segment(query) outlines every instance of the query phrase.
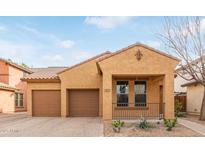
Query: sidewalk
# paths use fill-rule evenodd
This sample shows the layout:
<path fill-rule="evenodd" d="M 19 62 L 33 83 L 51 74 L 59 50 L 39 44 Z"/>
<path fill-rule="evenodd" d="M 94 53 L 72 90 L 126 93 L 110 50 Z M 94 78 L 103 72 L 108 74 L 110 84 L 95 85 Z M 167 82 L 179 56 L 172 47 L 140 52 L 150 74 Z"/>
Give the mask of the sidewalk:
<path fill-rule="evenodd" d="M 197 132 L 200 133 L 200 134 L 205 136 L 205 126 L 202 125 L 195 122 L 193 122 L 183 119 L 179 118 L 178 121 L 178 123 L 190 129 L 192 129 L 192 130 Z"/>

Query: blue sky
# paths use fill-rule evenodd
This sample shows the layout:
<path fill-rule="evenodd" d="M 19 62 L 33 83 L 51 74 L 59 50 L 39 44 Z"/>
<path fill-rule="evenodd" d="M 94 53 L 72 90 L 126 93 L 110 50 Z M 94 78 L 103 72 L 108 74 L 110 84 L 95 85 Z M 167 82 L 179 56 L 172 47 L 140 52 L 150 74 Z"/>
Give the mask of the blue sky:
<path fill-rule="evenodd" d="M 0 56 L 4 58 L 11 59 L 18 63 L 24 62 L 31 67 L 63 66 L 70 66 L 98 54 L 108 50 L 111 51 L 115 51 L 136 42 L 142 42 L 155 48 L 162 49 L 163 47 L 156 35 L 162 27 L 164 17 L 0 17 Z"/>

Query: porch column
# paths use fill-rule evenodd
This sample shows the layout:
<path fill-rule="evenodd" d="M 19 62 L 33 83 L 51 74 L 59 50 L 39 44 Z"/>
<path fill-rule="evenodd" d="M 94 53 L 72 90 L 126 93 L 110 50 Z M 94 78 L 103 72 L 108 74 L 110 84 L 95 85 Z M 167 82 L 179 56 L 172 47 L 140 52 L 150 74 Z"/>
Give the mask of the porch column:
<path fill-rule="evenodd" d="M 112 75 L 110 74 L 103 73 L 103 93 L 102 91 L 103 95 L 103 120 L 111 120 L 112 118 Z"/>
<path fill-rule="evenodd" d="M 30 117 L 34 116 L 32 114 L 32 89 L 31 89 L 29 84 L 28 83 L 27 90 L 27 113 L 29 117 Z"/>
<path fill-rule="evenodd" d="M 164 78 L 164 96 L 165 110 L 164 108 L 165 114 L 165 118 L 170 119 L 174 119 L 175 115 L 174 117 L 174 74 L 172 73 L 168 74 L 166 74 Z"/>
<path fill-rule="evenodd" d="M 61 88 L 61 117 L 67 117 L 68 115 L 67 110 L 68 112 L 67 99 L 67 92 L 66 88 L 62 87 Z"/>
<path fill-rule="evenodd" d="M 129 107 L 134 107 L 135 105 L 134 106 L 135 100 L 135 92 L 134 88 L 135 82 L 134 80 L 129 80 L 129 89 L 128 93 L 129 95 L 128 99 Z"/>

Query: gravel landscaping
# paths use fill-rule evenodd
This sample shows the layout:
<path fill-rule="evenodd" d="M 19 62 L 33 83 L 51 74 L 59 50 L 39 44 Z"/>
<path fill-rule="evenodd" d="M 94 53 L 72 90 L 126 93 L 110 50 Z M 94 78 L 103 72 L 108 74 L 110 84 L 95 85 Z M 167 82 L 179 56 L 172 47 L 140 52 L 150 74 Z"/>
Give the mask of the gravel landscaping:
<path fill-rule="evenodd" d="M 172 131 L 167 131 L 165 126 L 164 126 L 163 122 L 160 122 L 160 124 L 157 124 L 157 122 L 151 122 L 151 128 L 149 128 L 145 130 L 135 126 L 138 124 L 131 122 L 125 122 L 125 124 L 122 128 L 120 133 L 116 133 L 113 131 L 111 121 L 107 122 L 104 122 L 104 136 L 109 137 L 202 137 L 202 135 L 194 131 L 179 124 L 176 125 L 176 127 L 174 127 Z"/>

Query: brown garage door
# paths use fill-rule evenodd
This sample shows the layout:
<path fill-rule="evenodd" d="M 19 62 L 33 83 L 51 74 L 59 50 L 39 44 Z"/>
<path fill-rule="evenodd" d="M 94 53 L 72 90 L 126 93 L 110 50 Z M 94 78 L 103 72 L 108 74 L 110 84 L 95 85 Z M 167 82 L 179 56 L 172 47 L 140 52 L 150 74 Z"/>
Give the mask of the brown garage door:
<path fill-rule="evenodd" d="M 33 116 L 38 116 L 51 117 L 60 116 L 61 112 L 61 102 L 60 91 L 56 90 L 36 90 L 32 92 L 32 103 L 33 109 L 32 107 Z"/>
<path fill-rule="evenodd" d="M 70 116 L 79 117 L 94 117 L 99 116 L 99 90 L 70 90 L 68 91 L 69 99 L 69 112 Z"/>

